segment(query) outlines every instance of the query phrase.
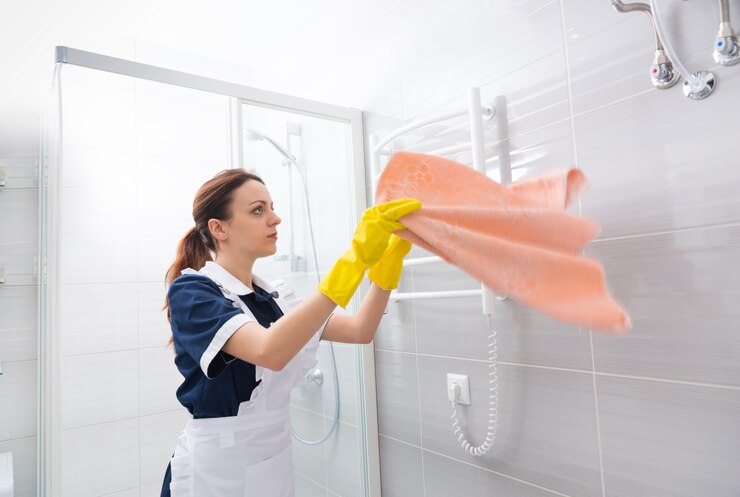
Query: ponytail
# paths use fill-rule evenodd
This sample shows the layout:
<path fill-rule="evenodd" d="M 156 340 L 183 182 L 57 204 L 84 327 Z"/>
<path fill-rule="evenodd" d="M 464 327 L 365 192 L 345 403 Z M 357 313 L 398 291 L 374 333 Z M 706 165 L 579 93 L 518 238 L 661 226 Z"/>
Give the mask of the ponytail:
<path fill-rule="evenodd" d="M 165 283 L 167 287 L 180 275 L 183 269 L 190 268 L 197 270 L 202 268 L 206 262 L 212 260 L 211 254 L 206 242 L 206 236 L 196 227 L 192 227 L 180 241 L 177 248 L 176 258 L 166 273 L 165 278 Z M 167 311 L 168 322 L 170 319 L 169 304 L 167 297 L 165 297 L 165 303 L 163 309 Z M 168 342 L 170 346 L 173 342 L 173 337 L 171 336 Z"/>

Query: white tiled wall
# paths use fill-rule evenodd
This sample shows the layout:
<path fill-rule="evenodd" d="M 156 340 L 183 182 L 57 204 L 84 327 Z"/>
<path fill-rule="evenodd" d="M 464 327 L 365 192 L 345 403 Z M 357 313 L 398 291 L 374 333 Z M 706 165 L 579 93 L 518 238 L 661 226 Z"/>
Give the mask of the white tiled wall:
<path fill-rule="evenodd" d="M 515 180 L 575 164 L 585 171 L 592 185 L 579 201 L 583 215 L 597 221 L 604 231 L 586 252 L 604 264 L 612 293 L 629 308 L 636 326 L 629 335 L 615 339 L 562 324 L 509 301 L 497 302 L 493 324 L 499 332 L 499 420 L 495 447 L 483 458 L 468 457 L 455 443 L 445 388 L 445 372 L 469 373 L 474 403 L 463 411 L 466 435 L 480 443 L 486 427 L 486 328 L 477 300 L 423 301 L 393 304 L 375 342 L 383 495 L 540 495 L 625 497 L 639 495 L 736 495 L 740 488 L 737 423 L 739 394 L 737 315 L 740 269 L 736 257 L 740 220 L 737 201 L 739 144 L 740 68 L 717 68 L 711 60 L 711 45 L 718 20 L 718 7 L 704 2 L 675 2 L 667 9 L 678 49 L 691 69 L 713 68 L 719 81 L 715 94 L 701 103 L 684 98 L 679 87 L 661 92 L 651 87 L 647 72 L 652 56 L 652 36 L 646 15 L 620 15 L 603 0 L 517 1 L 514 11 L 496 10 L 489 28 L 466 29 L 467 15 L 450 7 L 424 9 L 424 27 L 408 31 L 433 33 L 415 51 L 431 50 L 424 63 L 400 55 L 401 103 L 393 110 L 406 120 L 463 102 L 466 86 L 479 85 L 484 96 L 507 94 Z M 419 266 L 407 269 L 401 289 L 414 291 L 475 286 L 467 277 L 450 268 Z M 400 0 L 396 14 L 399 25 L 409 25 L 422 8 Z M 471 53 L 454 52 L 457 45 L 468 47 Z M 386 132 L 390 127 L 378 126 L 368 131 Z M 466 70 L 466 57 L 477 62 Z"/>
<path fill-rule="evenodd" d="M 465 106 L 467 87 L 479 86 L 485 101 L 503 93 L 507 97 L 514 180 L 576 165 L 585 171 L 592 185 L 573 210 L 599 222 L 604 231 L 586 252 L 604 264 L 612 293 L 630 310 L 636 328 L 624 338 L 611 338 L 559 323 L 510 301 L 497 302 L 493 324 L 499 332 L 500 384 L 499 430 L 493 450 L 483 458 L 467 457 L 456 444 L 450 425 L 444 378 L 446 371 L 471 374 L 473 406 L 463 409 L 463 422 L 472 441 L 481 441 L 486 422 L 486 396 L 486 326 L 476 299 L 392 303 L 375 341 L 383 496 L 481 495 L 537 496 L 736 495 L 740 488 L 737 420 L 740 386 L 737 302 L 740 289 L 740 265 L 736 260 L 740 220 L 738 189 L 740 67 L 719 68 L 711 61 L 711 47 L 720 17 L 717 3 L 662 0 L 677 50 L 691 70 L 711 68 L 719 78 L 715 94 L 700 103 L 684 98 L 679 86 L 662 92 L 652 88 L 648 77 L 654 42 L 646 14 L 619 14 L 604 0 L 551 0 L 439 2 L 399 1 L 383 4 L 362 19 L 353 39 L 341 42 L 353 48 L 353 58 L 367 62 L 365 71 L 344 71 L 345 64 L 329 54 L 302 53 L 301 64 L 322 69 L 297 83 L 288 79 L 293 44 L 274 52 L 270 65 L 254 71 L 260 85 L 373 111 L 366 116 L 367 133 L 384 133 L 414 118 Z M 405 291 L 471 288 L 476 284 L 453 268 L 418 266 L 407 269 L 400 288 Z M 430 132 L 436 142 L 463 139 L 467 130 L 444 133 L 439 127 Z M 415 136 L 398 142 L 430 150 Z M 493 177 L 498 164 L 494 159 L 488 163 Z M 734 13 L 740 11 L 740 2 L 730 1 Z"/>

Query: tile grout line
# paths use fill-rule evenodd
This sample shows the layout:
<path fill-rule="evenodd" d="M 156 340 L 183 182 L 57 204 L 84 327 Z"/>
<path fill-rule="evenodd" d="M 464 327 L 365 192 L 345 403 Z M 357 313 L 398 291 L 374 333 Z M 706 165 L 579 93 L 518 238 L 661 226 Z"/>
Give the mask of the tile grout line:
<path fill-rule="evenodd" d="M 666 383 L 674 384 L 695 386 L 727 390 L 740 391 L 740 385 L 727 385 L 715 383 L 699 382 L 646 376 L 630 375 L 619 373 L 612 373 L 570 368 L 513 362 L 507 361 L 499 361 L 500 366 L 501 365 L 532 368 L 584 374 L 595 374 L 596 376 L 609 377 Z M 483 363 L 487 364 L 487 361 L 480 359 L 472 359 L 460 357 L 418 353 L 416 354 L 412 352 L 378 348 L 379 351 L 394 353 L 405 355 L 413 355 L 438 359 Z"/>
<path fill-rule="evenodd" d="M 567 494 L 565 494 L 556 490 L 541 486 L 531 482 L 514 477 L 510 475 L 493 470 L 486 467 L 477 465 L 473 463 L 460 459 L 454 457 L 428 448 L 425 449 L 414 444 L 385 434 L 380 434 L 380 436 L 408 446 L 420 449 L 423 455 L 424 450 L 441 457 L 452 460 L 459 463 L 464 464 L 473 468 L 485 471 L 507 479 L 515 481 L 519 483 L 549 492 L 562 497 L 572 497 Z"/>
<path fill-rule="evenodd" d="M 416 381 L 417 395 L 417 405 L 419 425 L 419 443 L 421 450 L 420 460 L 421 464 L 422 488 L 422 496 L 426 497 L 426 482 L 423 446 L 423 431 L 421 417 L 421 405 L 420 382 L 418 343 L 418 327 L 416 317 L 416 304 L 414 303 L 411 310 L 412 311 L 414 327 L 414 345 L 415 351 L 414 356 L 415 368 L 417 377 Z M 411 291 L 414 292 L 414 282 L 416 271 L 412 271 L 411 286 Z"/>
<path fill-rule="evenodd" d="M 590 349 L 591 353 L 592 375 L 596 426 L 598 454 L 600 473 L 600 479 L 602 491 L 602 497 L 606 497 L 603 455 L 602 438 L 598 399 L 597 383 L 596 379 L 597 377 L 595 363 L 595 356 L 593 340 L 593 331 L 589 331 L 589 335 Z"/>
<path fill-rule="evenodd" d="M 568 96 L 572 145 L 574 160 L 576 167 L 580 166 L 578 159 L 575 124 L 575 118 L 573 100 L 572 83 L 570 69 L 570 62 L 567 39 L 567 31 L 563 1 L 559 0 L 560 8 L 563 49 L 563 53 L 565 65 Z M 602 446 L 598 402 L 594 348 L 593 343 L 593 331 L 589 329 L 589 340 L 591 359 L 591 371 L 594 399 L 599 471 L 602 497 L 606 497 Z M 578 207 L 579 215 L 583 216 L 582 196 L 578 195 Z M 585 256 L 585 248 L 581 253 Z"/>
<path fill-rule="evenodd" d="M 611 373 L 595 371 L 593 374 L 597 376 L 627 379 L 685 385 L 736 391 L 740 391 L 740 385 L 727 385 L 711 383 L 669 379 L 665 378 L 650 377 L 617 373 Z M 539 365 L 500 361 L 499 364 L 540 369 L 560 371 L 587 374 L 592 374 L 591 371 Z"/>
<path fill-rule="evenodd" d="M 661 236 L 681 233 L 714 229 L 732 228 L 740 226 L 740 222 L 734 221 L 730 222 L 682 227 L 670 230 L 659 231 L 609 237 L 596 239 L 590 243 L 593 244 L 604 242 L 640 238 L 644 238 L 654 236 Z"/>

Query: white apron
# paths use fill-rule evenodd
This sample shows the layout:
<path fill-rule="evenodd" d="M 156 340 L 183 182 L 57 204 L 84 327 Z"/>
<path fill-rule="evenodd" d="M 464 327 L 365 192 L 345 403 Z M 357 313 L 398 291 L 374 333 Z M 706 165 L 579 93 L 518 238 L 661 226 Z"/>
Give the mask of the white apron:
<path fill-rule="evenodd" d="M 190 420 L 179 440 L 171 461 L 172 480 L 170 485 L 171 497 L 294 497 L 294 479 L 289 412 L 290 393 L 293 388 L 306 382 L 305 373 L 316 365 L 316 357 L 322 327 L 301 350 L 279 373 L 256 365 L 256 379 L 262 380 L 252 393 L 249 401 L 241 403 L 236 416 Z M 276 301 L 284 314 L 300 302 L 286 285 L 278 285 Z M 210 275 L 200 271 L 219 285 L 223 294 L 250 316 L 252 312 L 239 297 L 226 289 Z M 257 279 L 257 284 L 264 289 L 266 285 Z M 196 273 L 191 268 L 182 273 Z"/>

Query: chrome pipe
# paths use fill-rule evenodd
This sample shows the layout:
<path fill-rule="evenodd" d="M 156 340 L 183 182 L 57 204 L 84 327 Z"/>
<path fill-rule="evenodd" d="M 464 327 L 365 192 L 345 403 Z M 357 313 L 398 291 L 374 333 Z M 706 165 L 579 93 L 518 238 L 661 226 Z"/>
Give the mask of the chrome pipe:
<path fill-rule="evenodd" d="M 680 74 L 674 70 L 673 65 L 665 50 L 659 31 L 653 10 L 650 5 L 639 2 L 629 4 L 625 4 L 620 0 L 609 0 L 611 4 L 617 11 L 622 13 L 633 12 L 645 12 L 650 18 L 654 36 L 655 50 L 653 63 L 650 68 L 650 74 L 652 85 L 659 89 L 666 89 L 675 85 L 680 78 Z"/>
<path fill-rule="evenodd" d="M 625 4 L 620 0 L 610 0 L 610 2 L 617 11 L 624 13 L 641 11 L 646 13 L 650 17 L 655 44 L 655 51 L 664 51 L 663 46 L 657 32 L 651 8 L 648 4 L 637 2 L 629 4 Z"/>

